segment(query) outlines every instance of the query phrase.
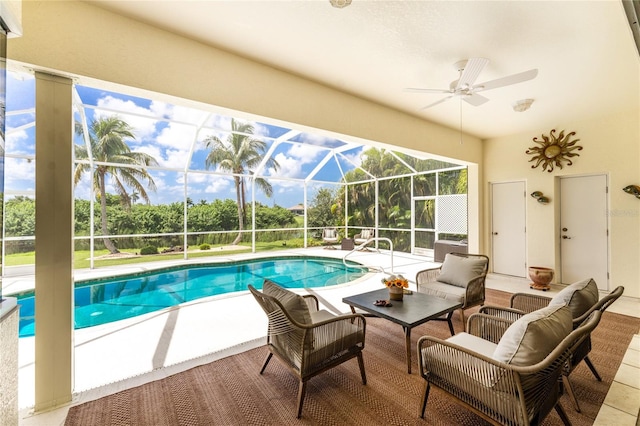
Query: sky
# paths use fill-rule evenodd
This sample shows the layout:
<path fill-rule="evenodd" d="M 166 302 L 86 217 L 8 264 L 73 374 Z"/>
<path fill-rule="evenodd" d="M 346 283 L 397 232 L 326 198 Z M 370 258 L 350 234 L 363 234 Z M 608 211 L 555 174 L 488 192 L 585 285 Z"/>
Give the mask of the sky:
<path fill-rule="evenodd" d="M 78 111 L 83 111 L 88 122 L 108 116 L 116 115 L 131 125 L 136 139 L 125 140 L 132 151 L 143 152 L 153 156 L 164 170 L 149 170 L 158 189 L 148 194 L 152 204 L 182 202 L 185 195 L 185 170 L 194 171 L 187 175 L 186 196 L 195 202 L 229 198 L 235 200 L 235 191 L 232 177 L 209 173 L 218 169 L 205 167 L 205 159 L 209 151 L 203 142 L 207 137 L 215 136 L 224 141 L 229 137 L 231 117 L 185 107 L 84 86 L 75 85 L 80 102 L 74 110 L 74 120 L 79 121 L 83 118 Z M 263 122 L 252 122 L 255 137 L 263 140 L 269 149 L 278 138 L 286 137 L 286 142 L 277 144 L 271 155 L 280 166 L 278 170 L 266 167 L 261 174 L 268 177 L 273 189 L 273 196 L 268 199 L 262 191 L 256 190 L 256 201 L 269 205 L 277 205 L 287 208 L 304 202 L 304 181 L 333 148 L 345 151 L 340 155 L 333 156 L 314 175 L 315 184 L 311 182 L 307 185 L 308 202 L 312 200 L 319 188 L 335 189 L 339 185 L 323 183 L 340 181 L 342 174 L 360 166 L 363 146 L 351 146 L 346 142 L 313 134 L 297 132 Z M 20 194 L 33 196 L 35 188 L 35 80 L 32 75 L 9 71 L 7 75 L 6 159 L 5 190 L 8 196 Z M 75 198 L 90 198 L 90 176 L 86 174 L 75 188 Z M 85 144 L 81 136 L 76 136 L 74 143 Z M 110 182 L 106 192 L 115 193 Z M 252 199 L 250 190 L 246 199 Z"/>

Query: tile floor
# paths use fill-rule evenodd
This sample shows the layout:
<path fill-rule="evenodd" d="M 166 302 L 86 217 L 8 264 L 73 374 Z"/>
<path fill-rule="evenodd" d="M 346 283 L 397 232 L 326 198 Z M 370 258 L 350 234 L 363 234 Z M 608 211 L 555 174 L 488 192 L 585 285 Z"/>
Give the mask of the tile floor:
<path fill-rule="evenodd" d="M 180 307 L 109 324 L 75 331 L 75 391 L 72 404 L 47 412 L 34 414 L 30 408 L 34 402 L 34 338 L 20 338 L 19 402 L 21 426 L 55 426 L 63 424 L 70 406 L 94 399 L 171 375 L 211 361 L 263 345 L 265 341 L 266 318 L 248 291 L 240 294 L 216 296 L 188 303 Z M 595 425 L 636 425 L 640 408 L 640 333 L 633 340 L 596 420 Z M 417 271 L 437 265 L 419 257 L 398 253 L 391 259 L 388 253 L 356 252 L 348 258 L 390 272 L 402 274 L 412 280 Z M 307 291 L 316 295 L 325 309 L 338 313 L 347 312 L 349 308 L 341 302 L 343 296 L 379 288 L 383 272 L 378 272 L 352 283 Z M 528 288 L 529 280 L 493 275 L 487 278 L 487 287 L 510 292 L 539 292 Z M 610 307 L 609 311 L 640 317 L 640 300 L 623 296 Z M 33 277 L 23 276 L 4 279 L 6 293 L 33 286 Z M 343 257 L 346 252 L 339 250 L 303 249 L 264 255 L 304 254 Z M 118 266 L 117 273 L 138 272 L 177 263 L 175 261 L 140 265 Z M 113 275 L 114 269 L 106 268 L 98 270 L 77 271 L 76 279 Z M 217 262 L 255 257 L 255 254 L 234 255 L 230 253 L 229 257 L 215 257 L 210 260 Z M 554 286 L 547 294 L 552 295 L 562 287 Z M 195 259 L 187 262 L 200 263 L 204 259 Z M 208 339 L 201 336 L 216 336 Z M 233 328 L 226 324 L 237 324 Z"/>

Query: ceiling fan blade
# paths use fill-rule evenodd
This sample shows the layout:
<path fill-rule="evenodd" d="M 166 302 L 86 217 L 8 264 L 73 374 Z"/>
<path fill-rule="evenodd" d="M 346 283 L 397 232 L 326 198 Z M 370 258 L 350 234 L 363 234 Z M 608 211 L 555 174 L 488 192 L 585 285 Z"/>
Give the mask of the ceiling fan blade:
<path fill-rule="evenodd" d="M 403 90 L 404 92 L 423 93 L 450 93 L 450 90 L 442 89 L 437 89 L 417 88 L 404 88 Z"/>
<path fill-rule="evenodd" d="M 462 97 L 462 100 L 474 106 L 479 106 L 489 101 L 489 99 L 485 97 L 475 93 L 471 95 Z"/>
<path fill-rule="evenodd" d="M 450 95 L 435 102 L 421 108 L 421 110 L 427 109 L 434 106 L 444 102 L 449 99 L 453 97 L 454 97 L 454 95 Z"/>
<path fill-rule="evenodd" d="M 483 91 L 497 88 L 510 85 L 519 83 L 530 80 L 536 77 L 538 73 L 538 69 L 533 69 L 520 73 L 519 73 L 486 82 L 473 86 L 473 91 Z"/>
<path fill-rule="evenodd" d="M 478 77 L 483 68 L 488 64 L 489 60 L 485 58 L 470 58 L 464 66 L 464 69 L 456 86 L 456 90 L 465 87 L 471 87 L 475 81 Z"/>

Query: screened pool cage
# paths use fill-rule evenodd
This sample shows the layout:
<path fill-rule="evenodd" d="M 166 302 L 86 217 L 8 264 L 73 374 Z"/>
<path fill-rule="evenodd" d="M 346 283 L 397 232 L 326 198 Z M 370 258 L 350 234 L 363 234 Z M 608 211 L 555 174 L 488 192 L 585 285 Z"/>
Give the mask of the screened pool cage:
<path fill-rule="evenodd" d="M 396 147 L 350 142 L 348 137 L 335 138 L 261 121 L 250 121 L 210 111 L 80 85 L 73 86 L 74 137 L 75 230 L 76 266 L 93 268 L 112 258 L 130 257 L 145 261 L 154 255 L 171 254 L 184 259 L 234 250 L 259 251 L 323 245 L 322 231 L 329 227 L 337 229 L 337 245 L 371 227 L 377 236 L 391 239 L 394 250 L 433 256 L 434 242 L 441 239 L 467 239 L 467 167 L 434 159 L 427 154 L 405 153 Z M 33 266 L 35 238 L 35 78 L 27 72 L 8 72 L 7 83 L 5 183 L 2 256 L 5 271 Z M 374 244 L 381 250 L 390 248 L 382 239 Z"/>

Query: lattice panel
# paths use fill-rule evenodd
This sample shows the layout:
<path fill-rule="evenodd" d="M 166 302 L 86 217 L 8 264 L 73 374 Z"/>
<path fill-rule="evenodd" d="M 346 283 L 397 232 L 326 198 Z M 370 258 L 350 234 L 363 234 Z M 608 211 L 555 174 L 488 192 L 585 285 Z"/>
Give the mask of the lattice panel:
<path fill-rule="evenodd" d="M 457 195 L 438 196 L 436 203 L 436 219 L 438 232 L 442 233 L 463 234 L 467 234 L 467 194 L 459 194 Z"/>

